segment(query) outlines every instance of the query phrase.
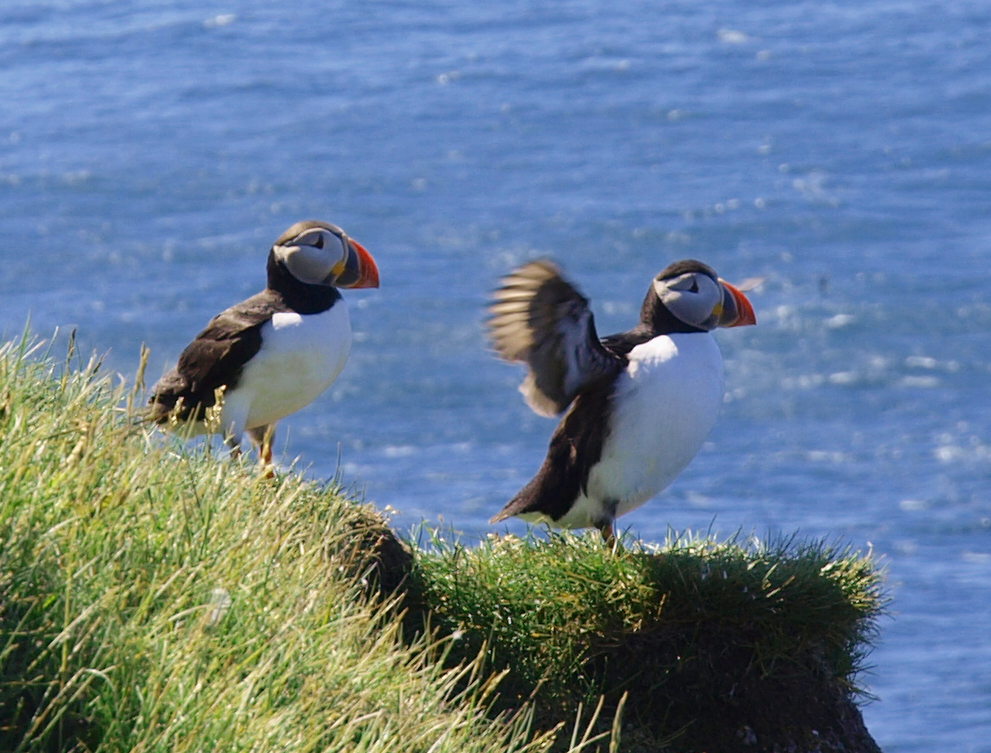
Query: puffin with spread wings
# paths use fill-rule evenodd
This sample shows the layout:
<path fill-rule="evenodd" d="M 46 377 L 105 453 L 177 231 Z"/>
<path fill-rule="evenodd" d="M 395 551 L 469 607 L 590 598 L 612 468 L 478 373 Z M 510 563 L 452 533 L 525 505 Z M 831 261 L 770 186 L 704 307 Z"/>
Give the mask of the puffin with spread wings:
<path fill-rule="evenodd" d="M 548 418 L 567 410 L 552 437 L 545 461 L 533 479 L 489 522 L 496 523 L 513 516 L 562 528 L 599 528 L 608 543 L 614 542 L 614 519 L 640 506 L 668 486 L 696 455 L 715 423 L 724 392 L 723 360 L 711 332 L 717 327 L 751 326 L 757 322 L 751 302 L 738 288 L 721 279 L 708 265 L 692 260 L 677 261 L 655 276 L 642 305 L 639 324 L 629 331 L 599 339 L 587 300 L 550 260 L 537 260 L 524 265 L 503 279 L 490 308 L 489 332 L 497 353 L 506 361 L 526 363 L 528 372 L 520 388 L 530 408 Z"/>

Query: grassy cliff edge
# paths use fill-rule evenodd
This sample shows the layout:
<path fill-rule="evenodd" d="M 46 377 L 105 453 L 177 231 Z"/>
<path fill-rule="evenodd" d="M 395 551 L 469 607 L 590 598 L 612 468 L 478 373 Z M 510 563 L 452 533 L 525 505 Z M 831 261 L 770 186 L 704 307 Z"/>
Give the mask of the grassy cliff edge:
<path fill-rule="evenodd" d="M 335 484 L 317 485 L 292 472 L 269 479 L 251 461 L 219 457 L 207 446 L 190 449 L 133 420 L 137 391 L 101 374 L 97 363 L 57 363 L 20 339 L 0 346 L 0 749 L 16 751 L 578 751 L 877 750 L 859 715 L 857 680 L 883 605 L 880 575 L 872 558 L 820 542 L 758 542 L 682 536 L 656 548 L 629 541 L 615 554 L 591 536 L 554 535 L 529 541 L 497 536 L 473 549 L 438 539 L 422 548 L 399 541 L 374 509 L 348 499 Z"/>

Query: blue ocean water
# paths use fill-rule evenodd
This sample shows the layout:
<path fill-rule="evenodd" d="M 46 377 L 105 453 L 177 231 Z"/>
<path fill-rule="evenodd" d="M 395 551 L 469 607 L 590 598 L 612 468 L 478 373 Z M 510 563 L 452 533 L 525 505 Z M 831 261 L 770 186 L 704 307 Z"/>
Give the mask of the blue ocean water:
<path fill-rule="evenodd" d="M 783 0 L 498 2 L 196 2 L 185 0 L 6 0 L 0 7 L 0 334 L 16 336 L 28 320 L 39 335 L 76 328 L 82 348 L 107 353 L 107 366 L 132 380 L 142 341 L 152 349 L 150 377 L 159 376 L 211 315 L 262 287 L 266 249 L 289 224 L 306 217 L 336 221 L 371 251 L 381 267 L 382 289 L 347 292 L 357 339 L 342 378 L 316 404 L 281 424 L 276 447 L 317 479 L 337 473 L 379 507 L 392 506 L 397 528 L 442 521 L 471 540 L 494 530 L 485 522 L 538 468 L 554 423 L 531 414 L 515 390 L 522 374 L 492 357 L 484 338 L 484 304 L 498 277 L 528 258 L 553 255 L 592 300 L 601 334 L 630 328 L 652 275 L 675 258 L 702 258 L 729 280 L 764 278 L 752 295 L 760 325 L 718 334 L 726 361 L 727 398 L 717 429 L 694 463 L 664 494 L 620 522 L 648 540 L 662 540 L 670 528 L 834 538 L 884 557 L 893 603 L 864 682 L 879 699 L 863 707 L 870 731 L 886 751 L 991 751 L 991 44 L 991 6 L 982 0 Z"/>

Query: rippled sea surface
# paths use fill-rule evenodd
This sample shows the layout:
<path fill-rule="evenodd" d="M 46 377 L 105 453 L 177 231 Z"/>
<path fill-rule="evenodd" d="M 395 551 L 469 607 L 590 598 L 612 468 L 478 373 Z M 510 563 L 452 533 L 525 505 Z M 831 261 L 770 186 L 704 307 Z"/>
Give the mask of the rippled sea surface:
<path fill-rule="evenodd" d="M 158 377 L 211 316 L 263 286 L 266 250 L 287 225 L 305 217 L 336 221 L 370 250 L 381 267 L 382 289 L 346 292 L 357 341 L 341 379 L 315 404 L 280 425 L 278 449 L 317 479 L 340 474 L 370 501 L 397 509 L 396 527 L 442 521 L 471 540 L 495 530 L 485 522 L 538 468 L 554 423 L 530 414 L 515 389 L 522 374 L 491 356 L 483 332 L 485 300 L 499 276 L 530 257 L 553 255 L 592 300 L 601 334 L 632 327 L 651 276 L 678 257 L 702 258 L 727 279 L 764 278 L 752 295 L 760 325 L 718 333 L 727 369 L 727 399 L 711 441 L 668 491 L 621 522 L 647 540 L 662 541 L 669 528 L 829 538 L 884 556 L 893 603 L 863 683 L 879 698 L 863 707 L 869 729 L 886 751 L 991 751 L 991 10 L 986 1 L 743 0 L 643 2 L 327 2 L 206 4 L 189 0 L 5 0 L 0 7 L 0 334 L 16 336 L 28 321 L 39 336 L 76 328 L 82 348 L 106 353 L 108 367 L 132 381 L 142 341 L 152 349 L 150 376 Z"/>

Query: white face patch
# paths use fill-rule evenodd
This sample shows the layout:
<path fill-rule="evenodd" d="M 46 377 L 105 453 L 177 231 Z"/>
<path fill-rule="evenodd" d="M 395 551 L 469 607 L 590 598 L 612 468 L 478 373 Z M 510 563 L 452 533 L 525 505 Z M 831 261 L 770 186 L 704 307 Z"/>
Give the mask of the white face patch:
<path fill-rule="evenodd" d="M 722 301 L 722 287 L 708 275 L 700 272 L 690 272 L 671 279 L 655 280 L 653 284 L 655 292 L 668 310 L 676 317 L 687 324 L 701 329 L 710 330 L 715 327 L 718 316 L 714 315 L 717 307 Z"/>
<path fill-rule="evenodd" d="M 284 244 L 273 247 L 276 257 L 284 262 L 291 274 L 302 282 L 313 284 L 332 284 L 334 280 L 330 279 L 343 270 L 348 254 L 343 238 L 328 229 L 320 228 L 310 228 Z"/>

